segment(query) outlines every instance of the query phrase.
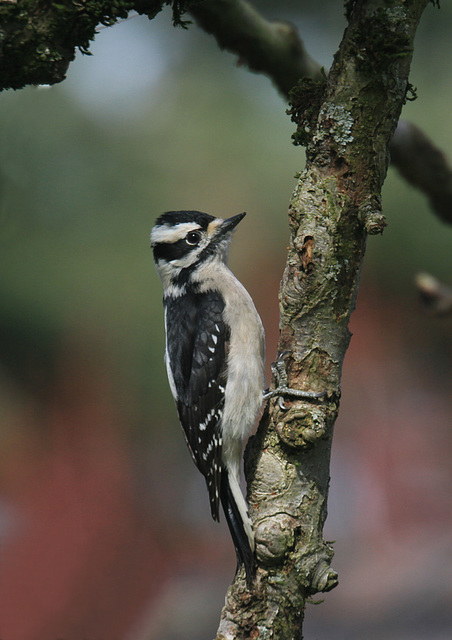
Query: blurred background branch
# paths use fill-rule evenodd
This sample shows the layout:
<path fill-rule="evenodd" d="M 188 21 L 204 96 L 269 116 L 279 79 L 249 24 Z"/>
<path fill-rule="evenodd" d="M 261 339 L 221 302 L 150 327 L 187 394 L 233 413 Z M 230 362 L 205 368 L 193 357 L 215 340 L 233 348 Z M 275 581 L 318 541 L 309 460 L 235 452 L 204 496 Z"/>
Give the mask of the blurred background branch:
<path fill-rule="evenodd" d="M 445 154 L 415 125 L 406 121 L 401 121 L 398 126 L 391 142 L 390 150 L 392 163 L 409 183 L 423 192 L 428 198 L 433 211 L 445 223 L 452 224 L 452 170 Z"/>
<path fill-rule="evenodd" d="M 452 288 L 442 283 L 428 273 L 419 273 L 416 277 L 415 281 L 419 292 L 420 298 L 426 310 L 436 315 L 440 315 L 449 314 L 452 310 Z"/>
<path fill-rule="evenodd" d="M 251 71 L 266 74 L 281 93 L 287 97 L 298 80 L 304 77 L 323 79 L 321 69 L 317 62 L 308 54 L 296 28 L 290 22 L 272 21 L 268 20 L 253 6 L 244 0 L 206 0 L 190 7 L 190 12 L 200 27 L 215 37 L 219 47 L 238 55 L 238 64 L 247 66 Z"/>

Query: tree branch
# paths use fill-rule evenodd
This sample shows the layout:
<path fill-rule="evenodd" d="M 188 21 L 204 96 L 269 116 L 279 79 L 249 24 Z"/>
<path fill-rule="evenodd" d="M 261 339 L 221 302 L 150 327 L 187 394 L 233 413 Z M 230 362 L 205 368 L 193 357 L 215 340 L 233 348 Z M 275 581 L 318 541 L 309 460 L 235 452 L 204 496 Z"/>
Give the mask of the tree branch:
<path fill-rule="evenodd" d="M 193 4 L 189 11 L 199 25 L 207 32 L 215 37 L 220 47 L 238 55 L 240 64 L 246 64 L 252 72 L 266 73 L 283 95 L 288 96 L 291 89 L 301 77 L 323 78 L 319 64 L 309 56 L 297 31 L 293 25 L 287 22 L 266 20 L 252 5 L 243 0 L 205 0 L 198 4 Z"/>
<path fill-rule="evenodd" d="M 349 24 L 327 80 L 325 90 L 309 118 L 311 124 L 306 166 L 293 196 L 289 211 L 291 234 L 288 258 L 280 290 L 281 330 L 279 352 L 289 351 L 287 368 L 290 387 L 313 390 L 328 389 L 328 400 L 296 402 L 285 413 L 274 400 L 268 406 L 256 436 L 247 447 L 247 472 L 250 510 L 254 523 L 259 567 L 254 588 L 249 592 L 245 591 L 243 577 L 240 573 L 229 591 L 217 637 L 230 640 L 258 637 L 279 638 L 301 638 L 301 627 L 306 599 L 315 592 L 331 590 L 338 580 L 330 566 L 333 550 L 323 539 L 323 526 L 326 515 L 331 441 L 339 404 L 341 368 L 350 337 L 348 322 L 354 308 L 367 233 L 381 227 L 380 194 L 387 167 L 389 142 L 395 129 L 405 96 L 416 27 L 428 0 L 413 0 L 388 3 L 384 0 L 370 0 L 349 4 Z"/>
<path fill-rule="evenodd" d="M 443 152 L 436 147 L 418 127 L 406 121 L 401 121 L 393 137 L 390 148 L 391 158 L 393 164 L 410 184 L 418 188 L 427 195 L 433 210 L 444 223 L 452 224 L 452 170 Z"/>
<path fill-rule="evenodd" d="M 241 64 L 245 64 L 253 71 L 267 75 L 282 94 L 288 99 L 291 90 L 302 78 L 310 78 L 315 81 L 324 81 L 324 75 L 320 66 L 307 52 L 302 40 L 293 25 L 285 22 L 274 22 L 267 20 L 260 14 L 245 0 L 207 0 L 192 7 L 190 11 L 199 26 L 215 37 L 219 46 L 237 55 Z M 400 121 L 390 145 L 391 162 L 411 185 L 418 188 L 427 195 L 433 209 L 444 222 L 452 223 L 452 172 L 443 153 L 415 126 L 407 122 Z M 307 101 L 312 100 L 308 90 Z"/>
<path fill-rule="evenodd" d="M 53 2 L 46 0 L 0 0 L 0 91 L 7 88 L 19 89 L 30 84 L 54 84 L 64 80 L 68 66 L 74 58 L 77 49 L 88 55 L 90 42 L 94 39 L 97 25 L 112 25 L 120 19 L 125 19 L 132 9 L 153 19 L 165 4 L 171 4 L 173 9 L 173 19 L 176 24 L 182 24 L 181 15 L 185 10 L 185 0 L 89 0 L 64 0 Z"/>

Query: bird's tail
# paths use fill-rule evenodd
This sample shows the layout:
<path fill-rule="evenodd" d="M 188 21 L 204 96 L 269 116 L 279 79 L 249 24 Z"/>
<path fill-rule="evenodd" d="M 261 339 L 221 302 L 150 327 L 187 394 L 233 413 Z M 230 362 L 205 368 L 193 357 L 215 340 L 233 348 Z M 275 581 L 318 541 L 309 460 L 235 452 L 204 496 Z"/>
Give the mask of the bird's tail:
<path fill-rule="evenodd" d="M 245 501 L 237 479 L 233 474 L 228 473 L 228 470 L 223 468 L 222 472 L 220 497 L 225 516 L 235 547 L 237 558 L 237 569 L 243 564 L 245 568 L 247 586 L 250 587 L 254 576 L 254 536 Z"/>

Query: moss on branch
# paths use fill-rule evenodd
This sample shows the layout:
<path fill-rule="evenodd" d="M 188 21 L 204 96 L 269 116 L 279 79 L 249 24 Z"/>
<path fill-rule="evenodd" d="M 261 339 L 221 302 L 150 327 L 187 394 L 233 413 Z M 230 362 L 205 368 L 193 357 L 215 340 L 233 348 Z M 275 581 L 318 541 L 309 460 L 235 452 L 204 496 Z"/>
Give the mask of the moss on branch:
<path fill-rule="evenodd" d="M 131 10 L 153 17 L 160 11 L 165 4 L 171 4 L 173 8 L 173 19 L 176 24 L 183 24 L 182 16 L 189 4 L 188 0 L 59 0 L 53 2 L 48 0 L 2 0 L 0 4 L 0 90 L 9 88 L 18 89 L 30 84 L 54 84 L 64 80 L 68 66 L 75 56 L 77 50 L 87 54 L 98 25 L 113 25 L 117 20 L 126 18 Z"/>

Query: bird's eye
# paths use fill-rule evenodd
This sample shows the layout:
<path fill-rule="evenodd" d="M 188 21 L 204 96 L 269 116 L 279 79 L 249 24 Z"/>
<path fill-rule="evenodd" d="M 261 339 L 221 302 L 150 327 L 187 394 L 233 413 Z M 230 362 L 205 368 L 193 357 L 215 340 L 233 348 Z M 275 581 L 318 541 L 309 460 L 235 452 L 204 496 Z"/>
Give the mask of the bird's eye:
<path fill-rule="evenodd" d="M 186 239 L 187 244 L 192 245 L 197 245 L 201 239 L 201 233 L 198 231 L 192 231 L 187 234 Z"/>

